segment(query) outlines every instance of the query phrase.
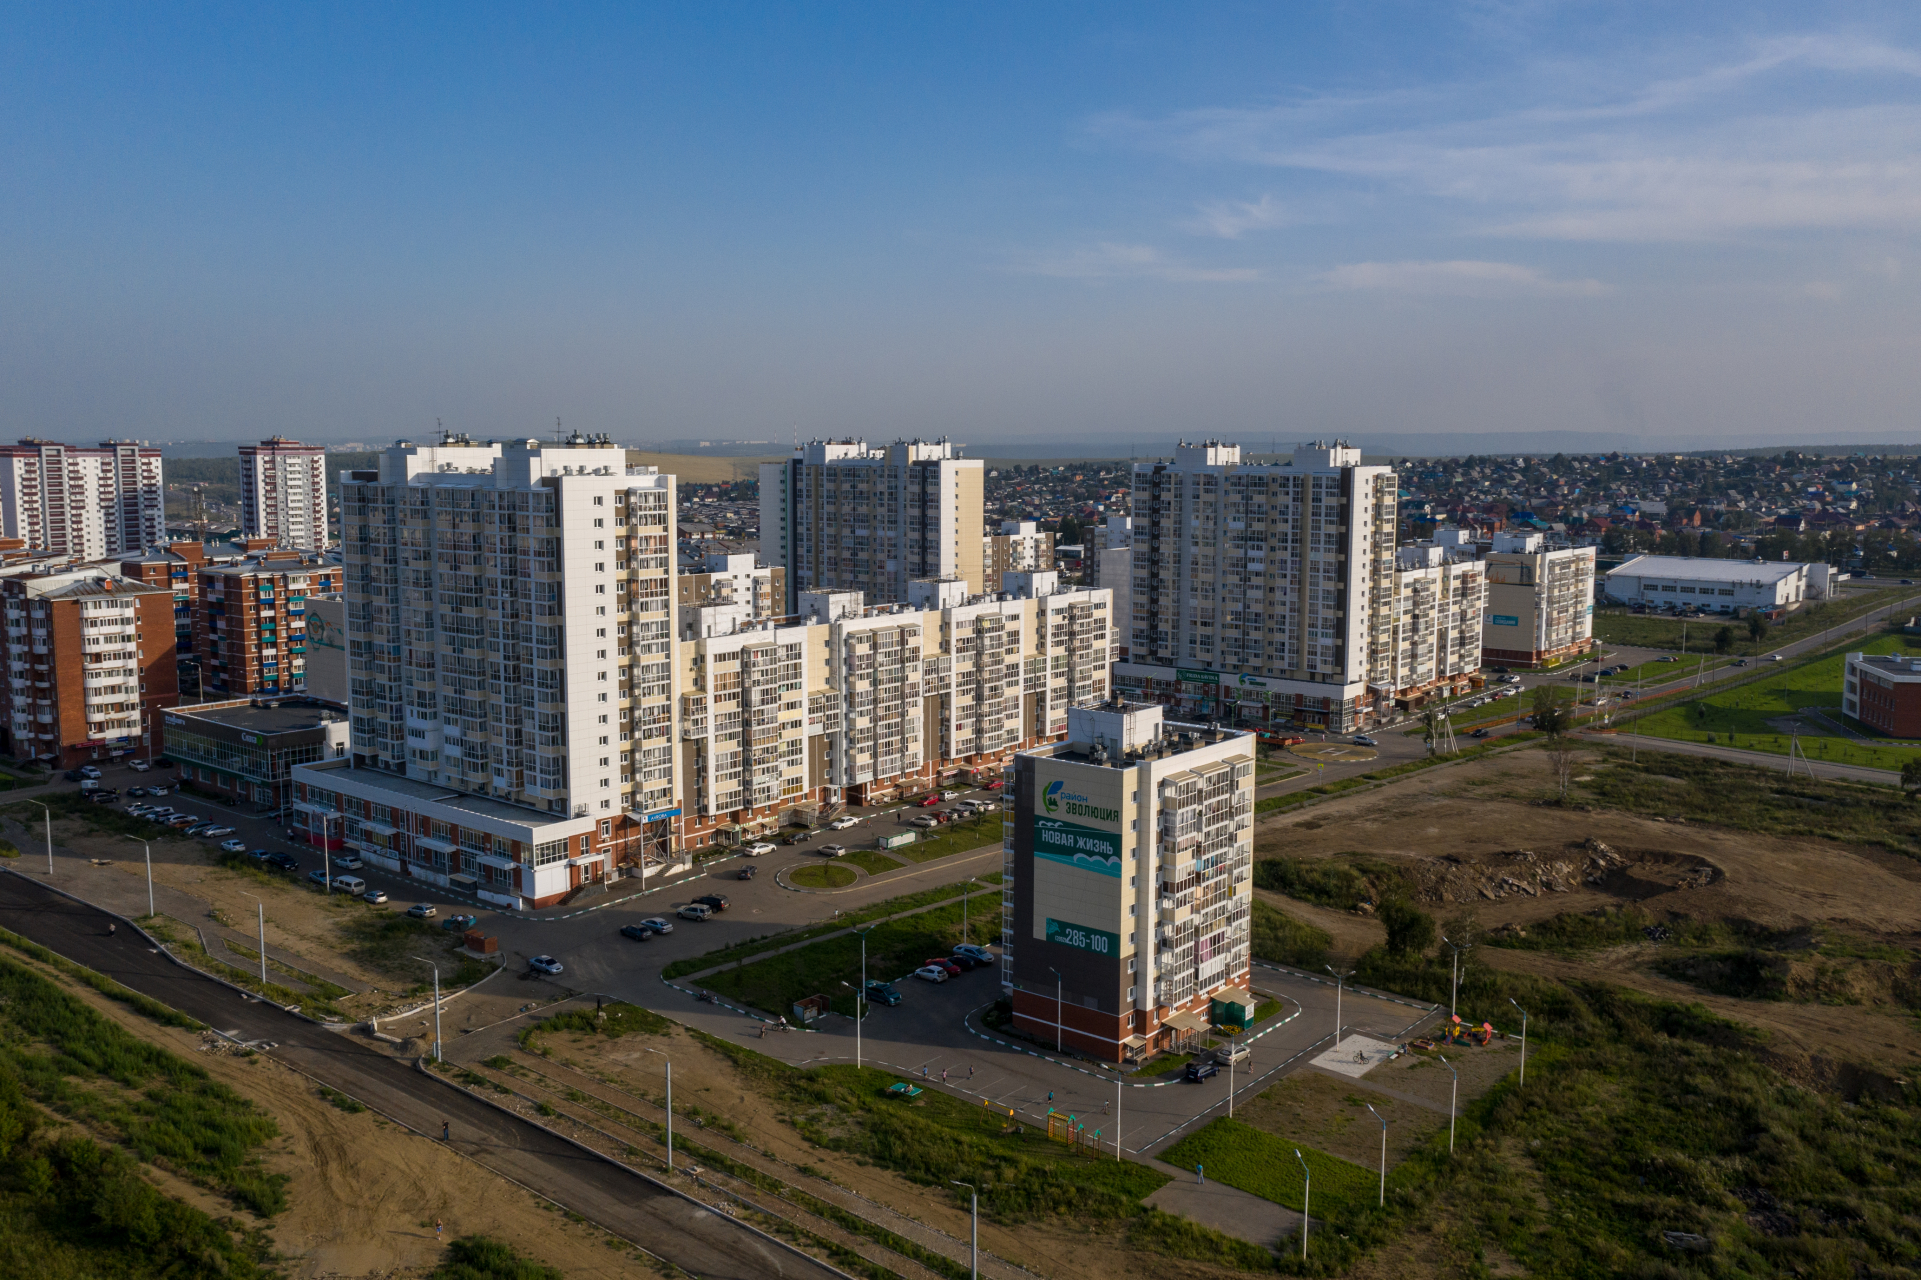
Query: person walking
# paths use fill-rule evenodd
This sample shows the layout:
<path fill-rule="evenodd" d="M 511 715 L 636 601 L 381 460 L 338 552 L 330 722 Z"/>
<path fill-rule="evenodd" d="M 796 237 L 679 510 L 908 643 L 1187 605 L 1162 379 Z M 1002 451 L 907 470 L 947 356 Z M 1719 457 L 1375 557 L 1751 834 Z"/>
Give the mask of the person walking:
<path fill-rule="evenodd" d="M 948 1069 L 943 1068 L 942 1083 L 948 1083 Z"/>
<path fill-rule="evenodd" d="M 443 1119 L 443 1141 L 450 1141 L 450 1123 Z"/>
<path fill-rule="evenodd" d="M 1050 1105 L 1054 1099 L 1054 1091 L 1050 1090 L 1047 1096 L 1047 1101 Z"/>
<path fill-rule="evenodd" d="M 1196 1167 L 1197 1179 L 1197 1185 L 1205 1186 L 1204 1175 L 1204 1165 L 1198 1163 Z"/>
<path fill-rule="evenodd" d="M 435 1224 L 436 1236 L 437 1240 L 441 1239 L 444 1227 L 442 1219 L 436 1216 Z"/>

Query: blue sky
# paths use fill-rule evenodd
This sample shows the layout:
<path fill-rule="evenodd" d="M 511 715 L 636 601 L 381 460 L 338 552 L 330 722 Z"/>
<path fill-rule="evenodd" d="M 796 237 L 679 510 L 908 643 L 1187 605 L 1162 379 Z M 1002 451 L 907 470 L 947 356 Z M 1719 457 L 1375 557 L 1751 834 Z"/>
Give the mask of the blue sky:
<path fill-rule="evenodd" d="M 1453 5 L 978 6 L 11 6 L 0 23 L 0 431 L 67 437 L 384 439 L 445 423 L 484 434 L 528 433 L 554 421 L 634 440 L 948 433 L 970 443 L 1151 441 L 1214 434 L 1251 442 L 1344 433 L 1363 439 L 1522 432 L 1683 444 L 1917 439 L 1916 227 L 1921 224 L 1921 25 L 1910 6 L 1703 6 L 1516 3 Z"/>

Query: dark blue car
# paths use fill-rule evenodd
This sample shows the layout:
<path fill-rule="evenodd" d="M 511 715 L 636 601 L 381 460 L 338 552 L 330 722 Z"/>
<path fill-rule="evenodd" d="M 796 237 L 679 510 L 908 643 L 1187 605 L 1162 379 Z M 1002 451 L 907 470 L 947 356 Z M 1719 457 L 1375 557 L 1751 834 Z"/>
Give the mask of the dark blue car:
<path fill-rule="evenodd" d="M 878 980 L 868 980 L 866 987 L 866 996 L 869 1001 L 890 1007 L 898 1005 L 902 1000 L 902 994 L 890 985 Z"/>

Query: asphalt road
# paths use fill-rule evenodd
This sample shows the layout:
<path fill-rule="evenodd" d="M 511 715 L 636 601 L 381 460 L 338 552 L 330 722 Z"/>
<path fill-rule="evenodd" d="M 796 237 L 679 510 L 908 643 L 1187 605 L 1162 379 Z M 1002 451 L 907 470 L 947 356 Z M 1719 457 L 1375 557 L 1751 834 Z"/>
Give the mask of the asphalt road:
<path fill-rule="evenodd" d="M 0 925 L 215 1028 L 243 1039 L 275 1042 L 272 1055 L 433 1141 L 448 1123 L 452 1147 L 485 1167 L 581 1215 L 696 1276 L 727 1280 L 827 1280 L 844 1274 L 677 1195 L 653 1180 L 620 1168 L 361 1043 L 247 996 L 168 959 L 125 923 L 115 937 L 106 933 L 111 916 L 10 871 L 0 875 Z"/>

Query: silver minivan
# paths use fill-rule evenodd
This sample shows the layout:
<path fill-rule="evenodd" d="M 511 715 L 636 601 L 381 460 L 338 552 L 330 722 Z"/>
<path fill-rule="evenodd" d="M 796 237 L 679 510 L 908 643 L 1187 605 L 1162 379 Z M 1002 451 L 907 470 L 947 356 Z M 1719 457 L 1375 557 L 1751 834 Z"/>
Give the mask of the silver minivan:
<path fill-rule="evenodd" d="M 350 875 L 336 875 L 331 878 L 331 885 L 334 890 L 357 896 L 363 894 L 367 888 L 366 882 L 358 877 Z"/>

